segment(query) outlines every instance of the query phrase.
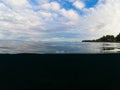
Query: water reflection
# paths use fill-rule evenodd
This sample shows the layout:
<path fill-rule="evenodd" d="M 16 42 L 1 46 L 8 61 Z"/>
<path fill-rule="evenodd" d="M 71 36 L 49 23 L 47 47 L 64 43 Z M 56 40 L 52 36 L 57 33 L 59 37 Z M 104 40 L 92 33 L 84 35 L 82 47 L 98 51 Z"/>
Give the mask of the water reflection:
<path fill-rule="evenodd" d="M 42 42 L 38 41 L 40 42 L 26 41 L 0 41 L 0 53 L 6 54 L 6 53 L 10 54 L 25 53 L 30 53 L 45 54 L 49 54 L 47 53 L 54 54 L 66 54 L 73 53 L 77 54 L 81 53 L 85 54 L 94 53 L 92 54 L 101 53 L 120 53 L 120 44 L 118 43 L 102 43 L 98 42 L 100 43 L 93 42 L 95 43 L 83 42 Z"/>
<path fill-rule="evenodd" d="M 120 47 L 119 49 L 120 45 L 119 43 L 103 43 L 100 49 L 101 49 L 101 53 L 119 53 L 120 51 Z"/>
<path fill-rule="evenodd" d="M 101 49 L 106 50 L 115 50 L 115 48 L 113 47 L 104 47 Z"/>

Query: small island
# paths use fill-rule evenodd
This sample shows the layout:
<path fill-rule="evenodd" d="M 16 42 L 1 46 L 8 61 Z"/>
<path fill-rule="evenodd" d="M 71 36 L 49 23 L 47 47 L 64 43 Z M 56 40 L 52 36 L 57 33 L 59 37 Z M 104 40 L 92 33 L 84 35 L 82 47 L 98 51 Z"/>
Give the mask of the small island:
<path fill-rule="evenodd" d="M 98 39 L 92 40 L 84 40 L 81 42 L 120 42 L 120 32 L 116 37 L 113 35 L 107 35 L 102 37 Z"/>

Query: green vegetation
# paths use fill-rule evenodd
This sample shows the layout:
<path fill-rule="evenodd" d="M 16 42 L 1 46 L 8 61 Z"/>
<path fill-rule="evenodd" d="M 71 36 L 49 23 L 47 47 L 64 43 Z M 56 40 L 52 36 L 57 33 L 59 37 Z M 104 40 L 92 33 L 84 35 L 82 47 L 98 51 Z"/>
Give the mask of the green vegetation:
<path fill-rule="evenodd" d="M 95 40 L 84 40 L 81 42 L 120 42 L 120 33 L 115 37 L 112 35 L 107 35 Z"/>
<path fill-rule="evenodd" d="M 118 42 L 120 42 L 120 33 L 116 36 L 115 40 Z"/>

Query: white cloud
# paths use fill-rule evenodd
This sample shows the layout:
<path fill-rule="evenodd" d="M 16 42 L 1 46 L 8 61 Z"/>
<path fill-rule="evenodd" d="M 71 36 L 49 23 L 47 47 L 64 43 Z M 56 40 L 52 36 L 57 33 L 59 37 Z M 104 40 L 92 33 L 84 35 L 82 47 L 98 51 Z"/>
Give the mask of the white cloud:
<path fill-rule="evenodd" d="M 12 0 L 4 0 L 3 2 L 13 8 L 20 7 L 30 7 L 29 2 L 28 4 L 28 0 L 18 0 L 20 1 Z"/>
<path fill-rule="evenodd" d="M 83 21 L 84 22 L 80 22 L 86 25 L 82 25 L 87 28 L 86 32 L 88 31 L 91 36 L 95 36 L 98 37 L 103 35 L 110 34 L 117 35 L 120 31 L 120 10 L 119 12 L 120 4 L 119 6 L 120 1 L 118 0 L 115 1 L 111 0 L 106 0 L 106 2 L 104 5 L 103 3 L 99 3 L 99 5 L 95 8 L 90 9 L 86 10 L 85 10 L 87 14 L 87 15 L 84 16 Z"/>
<path fill-rule="evenodd" d="M 4 11 L 9 9 L 2 3 L 0 3 L 0 11 Z"/>
<path fill-rule="evenodd" d="M 70 20 L 78 20 L 79 19 L 79 15 L 75 12 L 77 11 L 71 10 L 69 10 L 61 9 L 61 13 L 64 17 L 69 19 Z"/>
<path fill-rule="evenodd" d="M 76 8 L 81 9 L 85 7 L 85 5 L 82 1 L 78 1 L 78 0 L 73 3 L 73 4 Z"/>
<path fill-rule="evenodd" d="M 41 8 L 48 10 L 59 10 L 60 9 L 60 5 L 56 2 L 52 2 L 50 3 L 46 3 L 41 5 Z"/>
<path fill-rule="evenodd" d="M 44 39 L 48 40 L 56 38 L 59 39 L 59 36 L 65 39 L 65 35 L 75 35 L 81 38 L 85 38 L 87 39 L 99 37 L 103 35 L 109 34 L 113 34 L 115 35 L 119 33 L 120 31 L 120 9 L 119 11 L 120 5 L 120 0 L 115 0 L 117 1 L 111 0 L 106 0 L 106 3 L 103 3 L 103 0 L 100 0 L 97 6 L 89 9 L 86 8 L 80 4 L 81 0 L 71 0 L 77 8 L 81 9 L 85 14 L 83 15 L 78 14 L 78 12 L 72 9 L 67 10 L 64 8 L 62 8 L 58 2 L 49 2 L 49 0 L 37 0 L 39 4 L 40 5 L 34 6 L 33 6 L 27 1 L 29 0 L 22 0 L 18 2 L 15 1 L 17 0 L 4 0 L 4 1 L 0 3 L 0 39 L 15 39 L 34 40 L 44 40 Z M 38 11 L 34 11 L 34 9 L 36 10 Z"/>
<path fill-rule="evenodd" d="M 0 28 L 1 26 L 0 30 L 2 35 L 2 37 L 0 37 L 0 39 L 18 39 L 22 37 L 25 38 L 23 37 L 28 37 L 28 39 L 31 37 L 35 38 L 33 37 L 36 35 L 40 35 L 42 34 L 37 31 L 32 29 L 32 28 L 36 27 L 41 30 L 44 30 L 44 27 L 40 21 L 39 17 L 37 15 L 33 10 L 27 9 L 27 7 L 24 7 L 24 10 L 22 6 L 22 8 L 15 9 L 17 8 L 13 9 L 11 9 L 8 7 L 10 6 L 2 3 L 0 3 L 0 7 L 2 7 L 2 9 L 0 9 Z M 13 2 L 12 0 L 10 4 Z M 21 3 L 20 5 L 22 5 Z"/>

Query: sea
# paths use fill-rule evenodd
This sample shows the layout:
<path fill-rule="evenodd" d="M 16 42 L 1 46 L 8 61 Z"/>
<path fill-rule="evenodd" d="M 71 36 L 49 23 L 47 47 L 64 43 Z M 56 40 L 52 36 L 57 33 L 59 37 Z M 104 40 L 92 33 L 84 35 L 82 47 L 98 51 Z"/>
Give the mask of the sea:
<path fill-rule="evenodd" d="M 24 90 L 28 89 L 37 90 L 72 90 L 86 90 L 90 89 L 95 90 L 120 90 L 120 55 L 115 53 L 119 53 L 120 53 L 120 43 L 112 43 L 98 42 L 100 43 L 92 42 L 65 42 L 60 41 L 55 42 L 51 41 L 52 42 L 44 41 L 7 41 L 3 40 L 5 41 L 0 41 L 0 55 L 0 68 L 0 90 Z M 114 53 L 115 54 L 108 54 L 110 53 Z M 26 54 L 23 53 L 28 53 Z M 73 53 L 72 55 L 70 54 Z M 53 54 L 58 54 L 56 55 Z"/>
<path fill-rule="evenodd" d="M 24 53 L 41 54 L 98 54 L 115 53 L 120 53 L 120 43 L 100 42 L 82 42 L 74 41 L 72 42 L 66 41 L 67 42 L 63 41 L 55 41 L 57 42 L 49 41 L 0 41 L 0 54 L 17 54 Z"/>

